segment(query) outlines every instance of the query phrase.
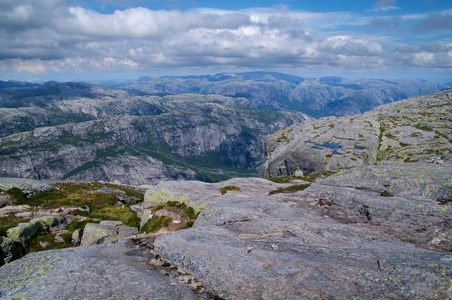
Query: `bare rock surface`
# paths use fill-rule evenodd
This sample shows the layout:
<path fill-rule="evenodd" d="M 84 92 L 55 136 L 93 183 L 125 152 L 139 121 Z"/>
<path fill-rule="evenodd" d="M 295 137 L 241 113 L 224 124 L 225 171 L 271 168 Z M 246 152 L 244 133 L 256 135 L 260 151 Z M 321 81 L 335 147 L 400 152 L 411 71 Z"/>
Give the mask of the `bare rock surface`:
<path fill-rule="evenodd" d="M 189 287 L 179 284 L 178 275 L 168 268 L 152 266 L 149 248 L 134 244 L 131 239 L 111 244 L 107 244 L 85 247 L 70 248 L 57 251 L 48 251 L 33 253 L 0 268 L 0 299 L 22 298 L 45 299 L 161 299 L 209 299 L 208 295 L 196 291 Z"/>
<path fill-rule="evenodd" d="M 364 114 L 350 117 L 331 117 L 305 121 L 289 127 L 266 137 L 265 145 L 267 158 L 260 170 L 260 177 L 293 176 L 298 167 L 306 174 L 318 171 L 326 171 L 335 170 L 345 167 L 353 167 L 373 164 L 380 160 L 403 161 L 407 162 L 420 161 L 429 161 L 434 157 L 439 157 L 438 162 L 452 160 L 452 124 L 450 117 L 452 110 L 452 91 L 448 90 L 434 94 L 423 96 L 385 105 Z"/>
<path fill-rule="evenodd" d="M 100 224 L 91 223 L 87 224 L 83 230 L 83 234 L 81 240 L 81 245 L 85 246 L 108 243 L 113 243 L 119 240 L 129 237 L 138 233 L 137 228 L 123 225 L 120 221 L 101 221 Z"/>
<path fill-rule="evenodd" d="M 243 189 L 239 192 L 219 196 L 215 184 L 205 184 L 205 189 L 194 183 L 191 194 L 186 194 L 192 202 L 208 203 L 192 229 L 156 237 L 155 250 L 162 254 L 163 258 L 192 272 L 204 282 L 206 288 L 227 299 L 266 299 L 311 298 L 362 299 L 400 298 L 447 299 L 452 295 L 450 282 L 452 262 L 450 232 L 451 204 L 442 205 L 434 199 L 438 196 L 451 198 L 450 182 L 451 174 L 447 165 L 431 174 L 431 164 L 412 163 L 399 166 L 390 164 L 371 168 L 359 168 L 346 171 L 314 184 L 306 190 L 292 194 L 266 195 L 267 191 L 263 186 L 255 185 L 256 189 Z M 178 182 L 166 183 L 166 187 L 172 185 L 176 191 L 189 190 L 190 182 L 184 182 L 178 190 Z M 239 187 L 246 187 L 253 180 L 247 179 L 235 179 L 233 183 Z M 388 187 L 395 196 L 380 195 Z M 399 179 L 394 176 L 398 171 L 407 174 Z M 422 193 L 426 186 L 430 186 L 432 193 Z M 408 170 L 418 175 L 411 179 Z"/>
<path fill-rule="evenodd" d="M 1 298 L 19 297 L 73 299 L 93 298 L 158 299 L 200 299 L 214 295 L 228 299 L 451 299 L 452 260 L 450 232 L 451 203 L 437 201 L 438 197 L 452 199 L 450 163 L 439 165 L 419 163 L 389 163 L 346 170 L 314 183 L 306 189 L 290 193 L 268 194 L 279 187 L 287 187 L 292 184 L 277 184 L 263 179 L 251 178 L 234 179 L 214 184 L 181 181 L 163 182 L 147 191 L 145 205 L 153 205 L 162 201 L 182 201 L 203 209 L 192 228 L 149 237 L 142 236 L 113 243 L 31 254 L 0 268 Z M 120 224 L 108 222 L 100 225 L 115 227 Z M 228 190 L 223 195 L 221 189 Z"/>

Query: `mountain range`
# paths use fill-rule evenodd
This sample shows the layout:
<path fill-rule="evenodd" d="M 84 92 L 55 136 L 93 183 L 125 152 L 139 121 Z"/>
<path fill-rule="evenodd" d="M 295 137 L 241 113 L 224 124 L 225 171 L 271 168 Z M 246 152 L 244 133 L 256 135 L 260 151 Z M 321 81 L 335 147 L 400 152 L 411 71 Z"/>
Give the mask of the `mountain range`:
<path fill-rule="evenodd" d="M 323 115 L 349 115 L 369 110 L 379 105 L 426 93 L 436 92 L 451 85 L 417 80 L 350 80 L 334 77 L 311 79 L 277 73 L 255 72 L 179 77 L 141 78 L 135 81 L 106 83 L 102 85 L 79 82 L 32 84 L 20 82 L 8 82 L 10 87 L 0 84 L 0 176 L 39 179 L 101 180 L 110 182 L 115 181 L 136 185 L 156 182 L 163 179 L 198 179 L 206 181 L 216 181 L 238 176 L 254 176 L 264 160 L 264 137 L 288 126 Z"/>

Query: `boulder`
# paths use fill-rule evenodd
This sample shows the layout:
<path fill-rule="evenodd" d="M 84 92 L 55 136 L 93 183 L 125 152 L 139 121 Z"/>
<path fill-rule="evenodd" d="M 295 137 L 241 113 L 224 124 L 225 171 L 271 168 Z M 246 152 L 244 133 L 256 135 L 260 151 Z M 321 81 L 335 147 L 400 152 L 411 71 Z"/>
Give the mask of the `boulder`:
<path fill-rule="evenodd" d="M 153 215 L 152 216 L 152 211 L 149 209 L 145 209 L 143 212 L 142 216 L 141 217 L 140 225 L 140 229 L 151 219 Z"/>
<path fill-rule="evenodd" d="M 25 250 L 21 244 L 12 240 L 12 239 L 8 237 L 4 237 L 0 236 L 0 266 L 4 264 L 5 263 L 9 263 L 24 256 L 26 254 Z"/>
<path fill-rule="evenodd" d="M 84 229 L 80 228 L 76 230 L 75 230 L 72 235 L 72 242 L 74 246 L 79 246 L 81 244 L 81 240 L 83 235 L 83 230 Z"/>
<path fill-rule="evenodd" d="M 200 292 L 179 283 L 178 273 L 168 268 L 154 266 L 149 263 L 150 249 L 146 247 L 140 247 L 131 240 L 124 240 L 116 243 L 38 252 L 26 255 L 23 259 L 17 260 L 0 268 L 0 299 L 28 298 L 37 299 L 75 299 L 79 300 L 86 299 L 184 299 L 188 300 L 203 299 L 213 299 L 206 293 Z"/>
<path fill-rule="evenodd" d="M 121 222 L 115 221 L 103 221 L 99 224 L 91 223 L 86 224 L 84 229 L 83 234 L 80 245 L 83 246 L 108 243 L 113 243 L 119 240 L 125 239 L 132 236 L 137 234 L 138 232 L 137 228 L 123 225 Z"/>
<path fill-rule="evenodd" d="M 28 247 L 31 240 L 37 236 L 40 232 L 49 230 L 52 227 L 58 226 L 65 219 L 61 217 L 49 216 L 42 217 L 37 218 L 25 223 L 21 223 L 17 226 L 7 230 L 7 236 L 13 240 L 19 242 L 26 248 Z"/>

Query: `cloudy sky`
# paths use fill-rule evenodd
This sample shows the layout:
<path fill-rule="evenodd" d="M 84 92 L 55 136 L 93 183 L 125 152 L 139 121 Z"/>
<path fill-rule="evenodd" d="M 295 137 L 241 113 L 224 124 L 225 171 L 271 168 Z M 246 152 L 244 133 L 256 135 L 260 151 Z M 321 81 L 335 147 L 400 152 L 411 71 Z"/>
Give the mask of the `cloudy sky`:
<path fill-rule="evenodd" d="M 0 80 L 83 80 L 136 78 L 140 76 L 182 75 L 255 70 L 276 71 L 309 77 L 336 75 L 351 78 L 418 78 L 452 81 L 452 4 L 450 0 L 262 0 L 258 1 L 236 0 L 219 1 L 195 0 L 0 0 Z"/>

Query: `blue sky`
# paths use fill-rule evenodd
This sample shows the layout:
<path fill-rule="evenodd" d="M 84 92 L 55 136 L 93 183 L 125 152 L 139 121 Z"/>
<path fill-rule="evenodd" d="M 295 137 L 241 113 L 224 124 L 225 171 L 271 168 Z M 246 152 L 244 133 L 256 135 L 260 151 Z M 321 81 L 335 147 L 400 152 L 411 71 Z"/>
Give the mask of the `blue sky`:
<path fill-rule="evenodd" d="M 301 0 L 269 1 L 139 0 L 0 0 L 0 80 L 10 79 L 35 81 L 56 80 L 60 81 L 75 80 L 127 79 L 142 76 L 205 74 L 262 70 L 283 72 L 307 77 L 340 76 L 351 78 L 417 78 L 452 81 L 452 2 L 448 0 L 431 0 L 309 1 Z"/>

